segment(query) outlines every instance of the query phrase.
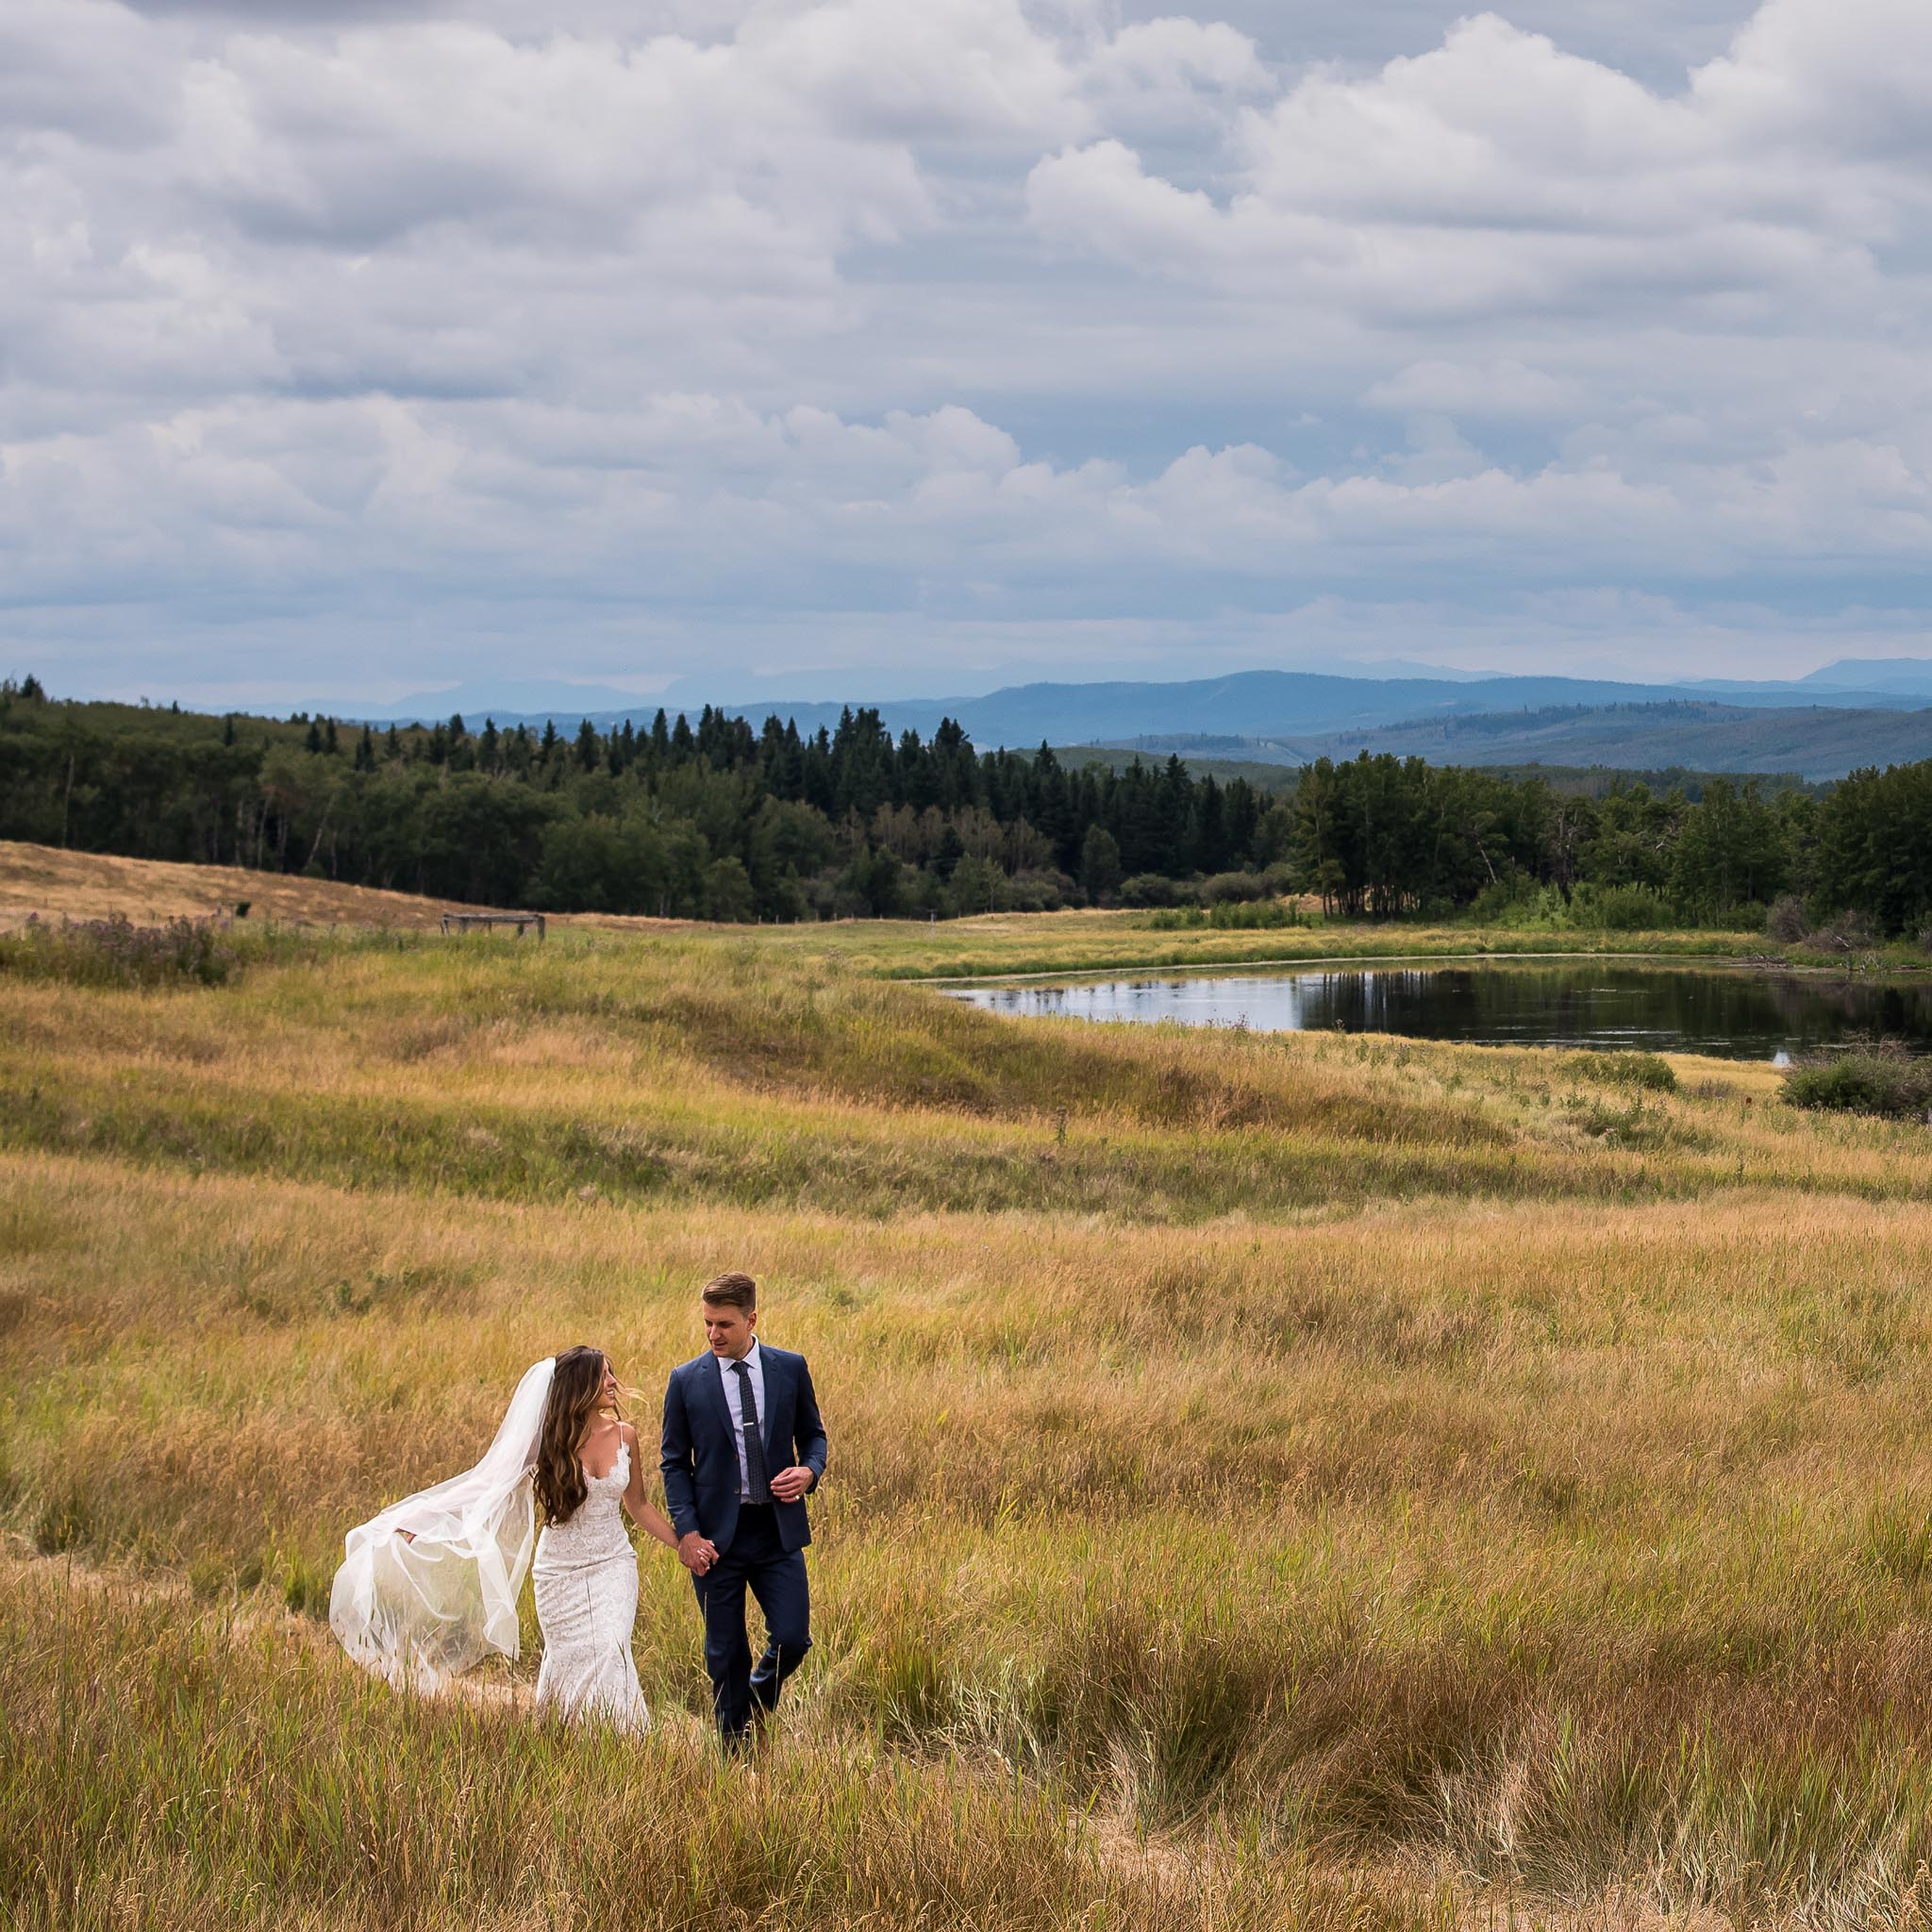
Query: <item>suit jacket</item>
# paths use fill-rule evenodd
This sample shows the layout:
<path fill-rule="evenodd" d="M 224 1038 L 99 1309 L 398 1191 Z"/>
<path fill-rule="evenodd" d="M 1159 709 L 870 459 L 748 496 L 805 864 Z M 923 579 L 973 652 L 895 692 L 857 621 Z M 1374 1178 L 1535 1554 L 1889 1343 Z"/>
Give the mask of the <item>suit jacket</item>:
<path fill-rule="evenodd" d="M 660 1465 L 670 1519 L 679 1538 L 696 1529 L 723 1551 L 728 1547 L 738 1524 L 741 1477 L 733 1413 L 727 1407 L 717 1357 L 708 1351 L 673 1371 L 664 1398 Z M 805 1357 L 758 1341 L 765 1394 L 760 1422 L 768 1472 L 799 1464 L 811 1469 L 813 1489 L 824 1471 L 827 1443 Z M 773 1498 L 774 1523 L 782 1547 L 794 1552 L 811 1541 L 804 1500 L 784 1503 Z"/>

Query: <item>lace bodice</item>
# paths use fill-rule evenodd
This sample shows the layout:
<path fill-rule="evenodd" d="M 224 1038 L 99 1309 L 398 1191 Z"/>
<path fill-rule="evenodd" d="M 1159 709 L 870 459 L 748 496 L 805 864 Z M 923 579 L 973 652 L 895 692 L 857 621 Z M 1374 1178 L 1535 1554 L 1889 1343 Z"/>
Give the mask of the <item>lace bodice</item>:
<path fill-rule="evenodd" d="M 539 1537 L 535 1559 L 538 1570 L 553 1570 L 603 1561 L 619 1553 L 629 1554 L 629 1541 L 623 1520 L 622 1498 L 630 1478 L 630 1450 L 628 1442 L 621 1444 L 619 1457 L 608 1474 L 599 1478 L 585 1472 L 587 1497 L 566 1522 L 546 1524 Z"/>

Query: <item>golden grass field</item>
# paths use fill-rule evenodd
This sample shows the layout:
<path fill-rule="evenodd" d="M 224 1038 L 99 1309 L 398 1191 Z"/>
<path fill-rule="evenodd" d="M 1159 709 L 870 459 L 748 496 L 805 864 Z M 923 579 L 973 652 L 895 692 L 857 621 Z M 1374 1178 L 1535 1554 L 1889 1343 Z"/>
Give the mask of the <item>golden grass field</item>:
<path fill-rule="evenodd" d="M 559 932 L 546 943 L 345 934 L 267 947 L 227 986 L 137 992 L 0 974 L 0 1879 L 12 1925 L 1307 1928 L 1919 1925 L 1932 1921 L 1931 1140 L 1924 1128 L 1795 1113 L 1768 1068 L 1682 1059 L 1674 1094 L 1631 1087 L 1602 1056 L 997 1019 L 878 976 L 998 941 L 945 927 L 769 931 Z M 636 1653 L 659 1725 L 644 1745 L 533 1724 L 525 1705 L 535 1655 L 439 1703 L 400 1698 L 341 1660 L 320 1619 L 342 1531 L 392 1495 L 473 1458 L 526 1362 L 575 1340 L 603 1343 L 653 1407 L 669 1365 L 695 1351 L 695 1286 L 732 1264 L 762 1280 L 762 1333 L 809 1354 L 833 1441 L 812 1555 L 818 1643 L 768 1757 L 726 1770 L 706 1749 L 696 1618 L 681 1571 L 648 1552 Z M 1391 937 L 1326 928 L 1322 943 L 1372 951 Z"/>
<path fill-rule="evenodd" d="M 254 918 L 377 927 L 435 928 L 444 906 L 414 895 L 229 867 L 141 860 L 0 840 L 0 927 L 15 925 L 31 915 L 43 919 L 95 919 L 116 914 L 147 924 L 180 918 L 229 917 L 245 903 Z"/>

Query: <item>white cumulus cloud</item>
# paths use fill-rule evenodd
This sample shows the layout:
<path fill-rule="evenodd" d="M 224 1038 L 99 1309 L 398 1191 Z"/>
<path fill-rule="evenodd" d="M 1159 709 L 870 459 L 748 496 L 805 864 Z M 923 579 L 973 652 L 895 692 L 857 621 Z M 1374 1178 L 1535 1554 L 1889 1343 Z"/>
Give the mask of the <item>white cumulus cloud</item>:
<path fill-rule="evenodd" d="M 1923 629 L 1932 525 L 1932 384 L 1926 354 L 1932 12 L 1901 0 L 1774 0 L 1731 13 L 1599 5 L 1474 14 L 1407 0 L 1368 26 L 1310 7 L 1198 15 L 1086 0 L 693 0 L 438 3 L 434 0 L 16 0 L 0 27 L 0 656 L 72 690 L 363 697 L 541 662 L 591 678 L 800 679 L 874 694 L 1034 670 L 1182 675 L 1233 662 L 1549 652 L 1636 672 L 1805 668 L 1847 638 Z"/>

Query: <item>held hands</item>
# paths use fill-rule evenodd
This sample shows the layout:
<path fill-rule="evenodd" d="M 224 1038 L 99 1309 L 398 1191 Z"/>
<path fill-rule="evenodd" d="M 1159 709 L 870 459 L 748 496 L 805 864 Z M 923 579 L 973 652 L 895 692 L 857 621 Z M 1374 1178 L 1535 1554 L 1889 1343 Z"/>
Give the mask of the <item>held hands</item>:
<path fill-rule="evenodd" d="M 712 1542 L 694 1530 L 680 1538 L 675 1546 L 676 1555 L 685 1567 L 697 1576 L 704 1576 L 717 1560 L 718 1552 Z"/>
<path fill-rule="evenodd" d="M 675 1546 L 679 1560 L 696 1576 L 705 1576 L 719 1558 L 715 1544 L 695 1529 L 679 1538 Z M 785 1503 L 796 1502 L 807 1493 L 813 1482 L 813 1472 L 808 1466 L 797 1465 L 776 1472 L 769 1480 L 770 1491 L 775 1500 Z"/>

